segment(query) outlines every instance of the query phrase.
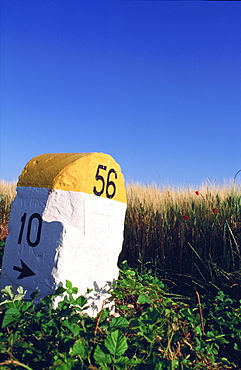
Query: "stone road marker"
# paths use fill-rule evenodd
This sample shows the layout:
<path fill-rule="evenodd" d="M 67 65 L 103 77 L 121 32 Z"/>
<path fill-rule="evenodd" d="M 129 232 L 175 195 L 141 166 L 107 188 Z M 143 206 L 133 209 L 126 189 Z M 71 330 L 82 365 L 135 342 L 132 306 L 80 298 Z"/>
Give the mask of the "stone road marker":
<path fill-rule="evenodd" d="M 108 296 L 108 291 L 111 283 L 118 278 L 117 260 L 122 248 L 124 223 L 126 207 L 126 196 L 124 186 L 124 180 L 120 167 L 111 156 L 101 153 L 62 153 L 60 154 L 43 154 L 29 161 L 22 172 L 17 185 L 17 194 L 12 204 L 9 225 L 9 234 L 6 242 L 2 267 L 1 286 L 11 285 L 15 288 L 21 284 L 27 291 L 27 298 L 33 291 L 40 290 L 41 297 L 53 293 L 61 282 L 65 285 L 66 280 L 71 281 L 79 290 L 78 295 L 85 294 L 88 288 L 93 290 L 89 297 L 89 303 L 90 307 L 86 313 L 94 317 L 101 309 L 104 301 Z"/>

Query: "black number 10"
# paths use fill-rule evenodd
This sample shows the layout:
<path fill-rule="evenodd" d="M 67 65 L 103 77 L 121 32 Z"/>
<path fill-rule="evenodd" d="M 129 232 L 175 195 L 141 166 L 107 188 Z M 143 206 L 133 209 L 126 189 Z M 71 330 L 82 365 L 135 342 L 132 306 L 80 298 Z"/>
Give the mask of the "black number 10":
<path fill-rule="evenodd" d="M 35 247 L 39 244 L 40 240 L 42 224 L 42 219 L 40 215 L 41 214 L 35 213 L 29 217 L 27 229 L 27 242 L 31 247 Z M 18 240 L 18 244 L 21 244 L 22 240 L 23 231 L 24 231 L 25 224 L 27 213 L 24 213 L 20 220 L 21 224 L 21 226 Z M 36 236 L 35 240 L 31 240 L 30 236 L 31 232 L 32 223 L 34 219 L 37 219 L 38 223 L 37 233 Z"/>
<path fill-rule="evenodd" d="M 115 179 L 117 179 L 117 175 L 116 171 L 113 168 L 108 171 L 106 186 L 106 197 L 111 199 L 112 198 L 115 196 L 116 190 L 116 185 L 113 180 L 112 182 L 110 179 L 110 175 L 113 173 L 115 177 Z M 103 165 L 98 165 L 98 166 L 95 178 L 96 180 L 101 182 L 102 184 L 100 189 L 98 191 L 95 185 L 93 188 L 93 191 L 95 195 L 100 196 L 104 193 L 105 187 L 105 180 L 103 176 L 101 175 L 100 174 L 100 170 L 102 170 L 106 171 L 107 169 L 107 167 Z"/>

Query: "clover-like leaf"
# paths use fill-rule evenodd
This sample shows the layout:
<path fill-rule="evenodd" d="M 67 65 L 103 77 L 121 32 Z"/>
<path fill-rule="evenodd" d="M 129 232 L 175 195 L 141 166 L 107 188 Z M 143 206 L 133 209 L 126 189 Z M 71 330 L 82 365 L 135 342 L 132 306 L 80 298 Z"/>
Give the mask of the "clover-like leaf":
<path fill-rule="evenodd" d="M 104 342 L 105 346 L 109 351 L 112 355 L 120 356 L 124 354 L 128 347 L 127 340 L 126 342 L 126 338 L 124 335 L 120 330 L 116 330 L 108 335 Z"/>
<path fill-rule="evenodd" d="M 77 339 L 79 340 L 76 340 L 73 346 L 70 350 L 70 354 L 72 357 L 77 356 L 79 356 L 85 359 L 87 358 L 87 353 L 86 349 L 87 349 L 85 345 L 84 344 L 82 339 Z"/>
<path fill-rule="evenodd" d="M 139 295 L 137 302 L 139 304 L 143 304 L 147 303 L 150 304 L 152 302 L 147 296 L 143 295 Z"/>
<path fill-rule="evenodd" d="M 99 364 L 110 364 L 112 361 L 112 357 L 111 355 L 104 352 L 102 350 L 98 344 L 94 352 L 94 357 L 95 361 Z"/>
<path fill-rule="evenodd" d="M 125 328 L 129 326 L 129 324 L 128 320 L 124 317 L 120 316 L 121 317 L 115 317 L 111 320 L 110 324 L 110 328 Z"/>

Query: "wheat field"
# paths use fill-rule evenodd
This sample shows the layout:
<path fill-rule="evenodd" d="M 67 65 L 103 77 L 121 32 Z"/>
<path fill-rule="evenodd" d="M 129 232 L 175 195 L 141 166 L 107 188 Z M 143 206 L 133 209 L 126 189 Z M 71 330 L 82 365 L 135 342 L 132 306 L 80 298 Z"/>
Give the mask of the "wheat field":
<path fill-rule="evenodd" d="M 130 266 L 141 268 L 146 265 L 157 270 L 162 274 L 176 276 L 176 281 L 181 277 L 197 282 L 201 285 L 210 284 L 214 286 L 220 283 L 231 286 L 241 283 L 241 187 L 231 182 L 223 185 L 205 183 L 197 188 L 185 186 L 176 187 L 166 186 L 159 187 L 155 183 L 149 186 L 137 183 L 130 183 L 126 185 L 127 201 L 127 209 L 125 223 L 123 249 L 119 258 L 119 264 L 126 259 Z M 11 203 L 16 193 L 16 183 L 9 183 L 0 181 L 0 239 L 5 240 L 6 235 Z"/>

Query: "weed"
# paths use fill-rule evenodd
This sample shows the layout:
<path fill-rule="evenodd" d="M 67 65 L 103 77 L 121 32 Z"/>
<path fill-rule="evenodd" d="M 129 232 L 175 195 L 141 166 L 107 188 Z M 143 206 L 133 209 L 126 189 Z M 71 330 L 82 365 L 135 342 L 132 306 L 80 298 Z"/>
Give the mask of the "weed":
<path fill-rule="evenodd" d="M 68 280 L 65 288 L 59 288 L 55 295 L 45 297 L 35 306 L 33 300 L 26 300 L 23 288 L 19 287 L 16 295 L 9 286 L 2 290 L 3 295 L 0 319 L 2 330 L 0 334 L 0 365 L 2 369 L 17 368 L 25 368 L 29 370 L 48 369 L 66 370 L 75 369 L 117 370 L 124 369 L 161 369 L 165 370 L 186 369 L 211 369 L 235 369 L 237 365 L 228 358 L 223 356 L 224 346 L 231 346 L 234 353 L 239 353 L 241 342 L 239 330 L 241 306 L 221 292 L 213 299 L 205 303 L 198 303 L 202 305 L 203 322 L 200 318 L 198 305 L 185 297 L 179 296 L 174 296 L 168 292 L 163 282 L 145 270 L 142 275 L 124 263 L 121 268 L 120 277 L 112 293 L 119 312 L 119 316 L 111 316 L 108 309 L 103 309 L 96 318 L 92 318 L 83 313 L 87 303 L 85 296 L 74 297 L 78 291 Z M 54 309 L 53 301 L 59 295 L 63 298 Z"/>
<path fill-rule="evenodd" d="M 122 252 L 119 261 L 127 260 L 130 266 L 139 268 L 147 263 L 157 269 L 162 278 L 168 278 L 177 284 L 184 284 L 183 289 L 190 289 L 194 281 L 204 290 L 228 289 L 233 291 L 236 297 L 241 296 L 240 284 L 241 254 L 240 250 L 241 240 L 241 221 L 240 217 L 241 201 L 241 191 L 239 187 L 214 188 L 203 187 L 198 190 L 188 189 L 160 189 L 156 187 L 143 187 L 131 184 L 127 189 L 128 204 L 125 223 L 125 238 Z"/>

